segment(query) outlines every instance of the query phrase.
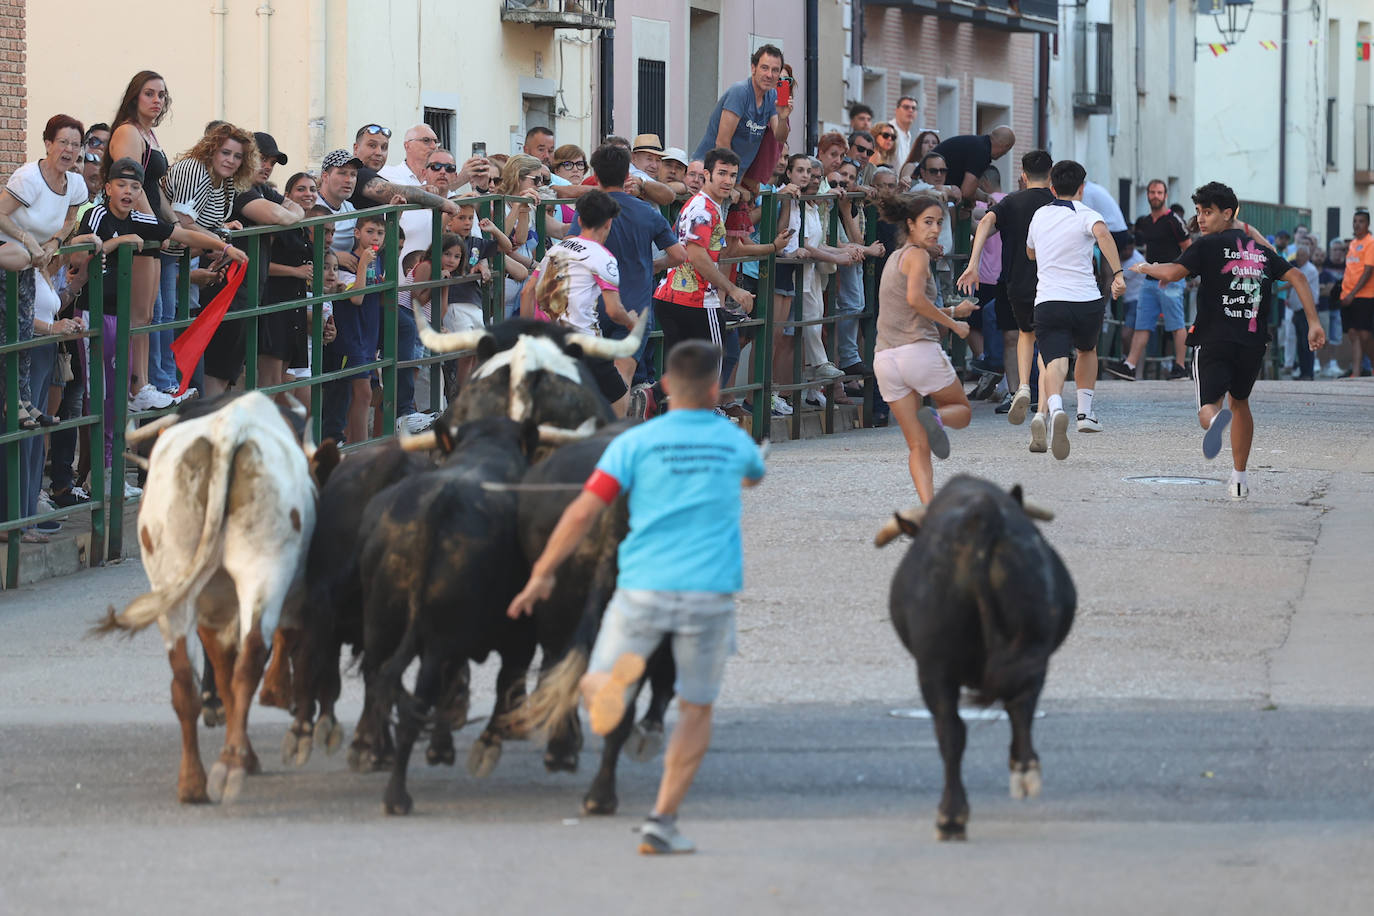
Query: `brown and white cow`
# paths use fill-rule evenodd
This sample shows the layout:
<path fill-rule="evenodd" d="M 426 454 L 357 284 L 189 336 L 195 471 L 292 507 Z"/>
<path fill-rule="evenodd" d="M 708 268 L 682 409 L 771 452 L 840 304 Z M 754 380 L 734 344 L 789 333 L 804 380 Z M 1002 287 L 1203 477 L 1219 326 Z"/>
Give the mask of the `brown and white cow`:
<path fill-rule="evenodd" d="M 307 455 L 293 429 L 268 397 L 251 391 L 207 415 L 179 421 L 163 430 L 151 454 L 138 527 L 144 567 L 153 588 L 117 614 L 112 607 L 95 632 L 137 631 L 158 623 L 173 671 L 172 698 L 182 729 L 182 754 L 177 795 L 184 804 L 237 797 L 245 775 L 260 769 L 246 732 L 248 709 L 263 672 L 267 644 L 280 625 L 289 593 L 301 586 L 305 554 L 315 523 L 316 489 Z M 208 780 L 198 750 L 197 721 L 200 703 L 187 650 L 187 637 L 196 629 L 210 657 L 227 715 L 225 744 Z"/>

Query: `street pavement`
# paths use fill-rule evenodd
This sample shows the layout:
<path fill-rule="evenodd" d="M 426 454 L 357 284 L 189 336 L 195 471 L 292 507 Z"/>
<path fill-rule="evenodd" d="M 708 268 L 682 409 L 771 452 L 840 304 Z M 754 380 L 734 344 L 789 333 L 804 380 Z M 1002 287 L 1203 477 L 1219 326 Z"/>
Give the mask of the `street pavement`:
<path fill-rule="evenodd" d="M 1257 429 L 1248 502 L 1225 496 L 1229 454 L 1203 461 L 1187 382 L 1100 382 L 1096 403 L 1105 433 L 1074 436 L 1068 461 L 1027 453 L 1028 426 L 1014 429 L 982 403 L 937 470 L 937 484 L 960 472 L 1016 484 L 1058 516 L 1042 527 L 1073 573 L 1081 601 L 1073 633 L 1053 661 L 1035 736 L 1046 774 L 1043 796 L 1023 803 L 1007 798 L 1005 721 L 972 720 L 964 771 L 972 808 L 968 844 L 936 844 L 932 834 L 942 774 L 930 721 L 919 718 L 914 666 L 895 638 L 886 614 L 888 584 L 904 545 L 875 550 L 870 539 L 890 511 L 915 502 L 897 429 L 864 431 L 773 447 L 767 483 L 745 494 L 746 587 L 739 604 L 739 653 L 728 669 L 713 744 L 682 818 L 700 853 L 668 862 L 636 857 L 631 829 L 652 803 L 659 765 L 621 761 L 618 817 L 578 816 L 598 745 L 590 739 L 580 774 L 544 774 L 537 745 L 513 741 L 492 777 L 476 781 L 461 766 L 471 726 L 458 735 L 458 768 L 411 766 L 414 815 L 389 819 L 380 812 L 384 774 L 357 775 L 320 751 L 299 771 L 278 762 L 285 713 L 255 709 L 250 731 L 265 768 L 233 806 L 182 808 L 174 800 L 178 740 L 164 652 L 154 631 L 127 640 L 84 640 L 85 627 L 110 603 L 120 607 L 147 586 L 136 560 L 41 583 L 0 598 L 0 913 L 317 912 L 403 911 L 621 913 L 912 911 L 987 913 L 1369 913 L 1374 895 L 1374 623 L 1368 543 L 1374 528 L 1374 384 L 1262 382 L 1253 398 Z M 492 663 L 474 669 L 475 711 L 491 703 Z M 341 719 L 356 719 L 361 689 L 348 678 Z M 223 732 L 202 732 L 202 754 L 213 760 Z M 1200 478 L 1196 484 L 1136 478 Z"/>

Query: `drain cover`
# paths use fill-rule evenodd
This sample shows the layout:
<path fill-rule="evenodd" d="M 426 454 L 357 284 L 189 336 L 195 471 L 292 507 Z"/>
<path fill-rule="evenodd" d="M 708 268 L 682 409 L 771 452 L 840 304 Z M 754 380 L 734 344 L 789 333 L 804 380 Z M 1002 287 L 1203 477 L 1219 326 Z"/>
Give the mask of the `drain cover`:
<path fill-rule="evenodd" d="M 996 708 L 961 707 L 959 711 L 962 719 L 973 721 L 991 721 L 1004 720 L 1008 717 L 1004 709 Z M 930 720 L 931 716 L 929 710 L 923 707 L 891 709 L 888 716 L 895 718 Z M 1037 710 L 1032 717 L 1038 719 L 1045 716 L 1045 712 Z"/>
<path fill-rule="evenodd" d="M 1132 476 L 1123 479 L 1129 482 L 1135 482 L 1151 484 L 1159 484 L 1193 486 L 1201 486 L 1219 484 L 1223 483 L 1220 479 L 1185 476 Z"/>

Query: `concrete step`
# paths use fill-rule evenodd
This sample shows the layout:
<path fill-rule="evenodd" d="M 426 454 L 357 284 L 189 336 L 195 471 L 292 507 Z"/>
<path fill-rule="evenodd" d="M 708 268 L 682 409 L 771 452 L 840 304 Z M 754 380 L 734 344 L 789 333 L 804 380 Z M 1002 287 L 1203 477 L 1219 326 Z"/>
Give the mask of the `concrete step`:
<path fill-rule="evenodd" d="M 45 544 L 21 544 L 18 586 L 28 585 L 47 579 L 71 574 L 91 565 L 91 516 L 89 511 L 81 510 L 62 520 L 62 530 L 49 534 L 50 542 Z M 139 554 L 136 528 L 138 501 L 125 503 L 124 520 L 124 557 L 131 557 Z M 0 589 L 5 588 L 3 571 L 5 567 L 4 557 L 9 545 L 0 543 Z"/>

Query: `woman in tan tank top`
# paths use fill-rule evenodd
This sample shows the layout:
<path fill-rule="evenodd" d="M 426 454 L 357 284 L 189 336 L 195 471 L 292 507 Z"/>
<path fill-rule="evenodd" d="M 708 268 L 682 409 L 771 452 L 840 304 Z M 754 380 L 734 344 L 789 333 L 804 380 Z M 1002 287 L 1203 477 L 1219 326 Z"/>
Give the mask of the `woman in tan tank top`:
<path fill-rule="evenodd" d="M 940 341 L 945 328 L 965 339 L 970 331 L 966 322 L 958 320 L 977 308 L 971 299 L 945 310 L 935 306 L 937 291 L 931 268 L 931 254 L 939 251 L 938 241 L 944 218 L 944 207 L 933 195 L 899 195 L 880 204 L 883 219 L 903 227 L 903 245 L 889 257 L 880 281 L 873 370 L 880 389 L 904 435 L 909 449 L 909 469 L 921 503 L 928 504 L 934 496 L 932 453 L 943 460 L 950 454 L 946 428 L 965 428 L 971 419 L 971 407 Z M 921 405 L 922 396 L 931 396 L 935 409 Z"/>

